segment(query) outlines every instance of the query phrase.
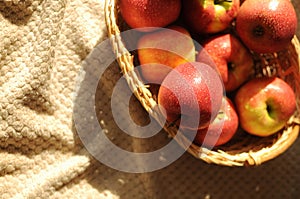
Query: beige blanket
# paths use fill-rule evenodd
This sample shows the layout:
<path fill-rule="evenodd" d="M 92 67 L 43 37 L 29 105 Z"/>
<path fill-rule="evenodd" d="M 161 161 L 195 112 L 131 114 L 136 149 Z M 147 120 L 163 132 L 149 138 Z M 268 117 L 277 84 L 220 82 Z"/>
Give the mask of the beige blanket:
<path fill-rule="evenodd" d="M 264 167 L 255 170 L 224 168 L 212 166 L 195 159 L 190 154 L 185 154 L 170 166 L 158 171 L 142 174 L 134 174 L 118 171 L 103 164 L 95 159 L 86 151 L 77 135 L 73 120 L 74 94 L 79 72 L 85 59 L 107 36 L 103 13 L 104 0 L 0 0 L 0 157 L 0 198 L 131 198 L 211 198 L 220 198 L 227 192 L 227 198 L 240 198 L 245 194 L 235 195 L 243 188 L 250 198 L 254 198 L 259 191 L 263 190 L 274 198 L 273 191 L 275 186 L 285 187 L 276 181 L 272 182 L 272 173 L 258 180 L 250 177 L 260 176 L 267 172 Z M 114 62 L 107 71 L 100 84 L 96 100 L 96 108 L 101 126 L 106 128 L 107 134 L 123 148 L 142 151 L 161 146 L 168 139 L 164 133 L 157 136 L 149 143 L 120 136 L 120 130 L 113 121 L 109 108 L 112 85 L 120 76 L 120 71 Z M 147 118 L 136 100 L 132 99 L 130 111 L 134 113 L 133 118 L 137 123 L 147 124 Z M 290 159 L 275 162 L 268 171 L 272 171 L 276 174 L 290 170 L 275 166 Z M 222 173 L 227 175 L 219 178 Z M 285 196 L 283 191 L 280 198 Z M 270 179 L 265 181 L 261 179 Z"/>
<path fill-rule="evenodd" d="M 74 98 L 78 76 L 88 55 L 107 37 L 104 16 L 104 0 L 0 0 L 0 126 L 0 198 L 148 198 L 146 180 L 142 175 L 120 172 L 102 164 L 88 153 L 78 137 L 73 119 Z M 113 82 L 120 77 L 120 71 L 114 62 L 104 75 L 98 90 L 97 107 L 99 114 L 99 120 L 111 137 L 120 132 L 117 125 L 113 123 L 108 105 Z M 131 148 L 132 140 L 117 139 L 125 147 Z M 96 56 L 94 62 L 99 61 Z"/>
<path fill-rule="evenodd" d="M 96 0 L 74 0 L 70 1 L 64 0 L 0 0 L 0 7 L 0 103 L 0 143 L 1 147 L 0 160 L 0 198 L 90 198 L 117 198 L 119 193 L 113 193 L 111 186 L 124 186 L 125 181 L 118 176 L 114 176 L 114 171 L 109 170 L 96 162 L 92 163 L 91 157 L 82 151 L 82 146 L 78 142 L 72 122 L 72 95 L 77 74 L 81 66 L 82 61 L 95 46 L 105 38 L 106 32 L 103 9 L 104 1 Z"/>

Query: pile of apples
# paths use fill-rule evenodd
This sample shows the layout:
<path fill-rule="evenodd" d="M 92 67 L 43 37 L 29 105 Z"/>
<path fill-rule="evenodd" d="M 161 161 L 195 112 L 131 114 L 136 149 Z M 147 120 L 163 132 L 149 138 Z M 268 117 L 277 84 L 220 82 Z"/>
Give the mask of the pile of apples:
<path fill-rule="evenodd" d="M 264 137 L 272 135 L 283 128 L 296 109 L 296 98 L 294 90 L 281 77 L 255 77 L 254 71 L 253 53 L 272 53 L 286 50 L 296 32 L 297 26 L 297 17 L 293 6 L 289 0 L 149 0 L 119 0 L 120 13 L 128 26 L 142 33 L 137 42 L 137 51 L 142 77 L 146 83 L 159 85 L 157 100 L 163 114 L 168 122 L 179 126 L 188 138 L 191 131 L 197 132 L 193 140 L 196 144 L 213 147 L 225 144 L 230 141 L 237 131 L 239 127 L 251 135 Z"/>

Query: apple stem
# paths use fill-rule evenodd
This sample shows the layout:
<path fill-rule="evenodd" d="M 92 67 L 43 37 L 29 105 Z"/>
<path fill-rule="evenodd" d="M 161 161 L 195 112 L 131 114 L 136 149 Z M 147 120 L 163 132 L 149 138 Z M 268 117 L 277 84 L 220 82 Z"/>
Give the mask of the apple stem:
<path fill-rule="evenodd" d="M 235 66 L 236 65 L 231 62 L 230 61 L 227 65 L 229 70 L 232 71 L 234 70 Z"/>
<path fill-rule="evenodd" d="M 219 4 L 223 2 L 229 2 L 229 3 L 233 1 L 231 0 L 214 0 L 214 4 Z"/>
<path fill-rule="evenodd" d="M 168 128 L 175 125 L 177 121 L 181 119 L 181 113 L 177 118 L 168 125 Z"/>
<path fill-rule="evenodd" d="M 264 28 L 261 26 L 259 25 L 255 27 L 253 31 L 253 34 L 256 36 L 262 36 L 264 33 Z"/>

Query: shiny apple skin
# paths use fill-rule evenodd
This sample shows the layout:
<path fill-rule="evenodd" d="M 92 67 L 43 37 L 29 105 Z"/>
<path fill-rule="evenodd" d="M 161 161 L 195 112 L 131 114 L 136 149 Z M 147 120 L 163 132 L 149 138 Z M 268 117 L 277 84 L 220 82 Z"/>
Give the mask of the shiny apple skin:
<path fill-rule="evenodd" d="M 241 87 L 237 92 L 235 99 L 235 103 L 239 117 L 241 126 L 245 131 L 251 134 L 258 136 L 264 137 L 269 136 L 273 134 L 282 129 L 290 118 L 294 113 L 296 109 L 296 99 L 295 94 L 291 87 L 283 80 L 277 77 L 268 78 L 264 77 L 265 78 L 256 78 L 251 80 Z"/>
<path fill-rule="evenodd" d="M 199 51 L 196 60 L 200 62 L 203 62 L 208 64 L 212 61 L 219 71 L 221 76 L 224 83 L 225 89 L 228 92 L 234 91 L 245 82 L 253 75 L 254 71 L 254 64 L 252 55 L 250 52 L 242 43 L 237 37 L 232 34 L 221 34 L 223 35 L 218 35 L 201 42 L 203 49 Z M 209 56 L 209 58 L 206 57 Z"/>
<path fill-rule="evenodd" d="M 201 34 L 210 34 L 220 32 L 230 27 L 232 22 L 236 16 L 238 12 L 240 4 L 240 0 L 224 1 L 215 2 L 215 0 L 189 0 L 184 2 L 182 5 L 182 12 L 183 18 L 185 22 L 193 32 Z"/>
<path fill-rule="evenodd" d="M 225 97 L 224 99 L 225 103 L 224 108 L 222 108 L 222 112 L 220 112 L 214 121 L 210 124 L 208 128 L 198 130 L 195 139 L 194 137 L 194 142 L 198 145 L 208 147 L 215 147 L 226 144 L 227 143 L 233 138 L 237 131 L 239 123 L 238 114 L 237 116 L 236 110 L 233 103 L 229 98 Z"/>
<path fill-rule="evenodd" d="M 297 16 L 294 8 L 292 3 L 288 0 L 246 0 L 241 6 L 236 19 L 236 30 L 241 39 L 248 48 L 257 53 L 269 53 L 281 51 L 287 49 L 290 43 L 296 32 L 297 28 Z"/>
<path fill-rule="evenodd" d="M 188 63 L 182 64 L 173 69 L 166 77 L 159 88 L 158 97 L 158 103 L 161 108 L 163 114 L 168 122 L 175 124 L 183 128 L 196 130 L 197 129 L 207 127 L 212 120 L 216 117 L 221 107 L 224 93 L 224 89 L 221 78 L 216 70 L 206 64 L 198 62 Z"/>

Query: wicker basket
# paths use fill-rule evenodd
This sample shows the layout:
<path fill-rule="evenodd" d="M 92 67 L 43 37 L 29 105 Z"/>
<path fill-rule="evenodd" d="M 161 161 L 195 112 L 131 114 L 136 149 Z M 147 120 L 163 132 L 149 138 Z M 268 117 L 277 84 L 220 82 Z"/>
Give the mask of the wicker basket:
<path fill-rule="evenodd" d="M 269 76 L 276 75 L 282 78 L 291 85 L 295 91 L 297 99 L 297 110 L 288 122 L 283 130 L 271 136 L 262 138 L 250 135 L 242 132 L 237 134 L 231 142 L 218 148 L 210 149 L 200 147 L 194 144 L 187 146 L 188 140 L 183 136 L 175 136 L 178 131 L 176 127 L 166 124 L 160 120 L 161 116 L 155 99 L 148 86 L 141 81 L 138 74 L 134 70 L 134 55 L 127 50 L 124 42 L 120 36 L 120 32 L 128 28 L 119 13 L 117 0 L 106 0 L 105 9 L 106 21 L 109 37 L 110 37 L 114 53 L 122 56 L 117 56 L 117 61 L 130 87 L 146 111 L 162 125 L 167 133 L 177 141 L 184 148 L 188 147 L 187 151 L 194 156 L 208 163 L 214 163 L 219 165 L 234 166 L 241 166 L 258 165 L 274 158 L 286 151 L 294 142 L 297 139 L 299 131 L 300 89 L 300 72 L 299 68 L 300 58 L 300 53 L 299 42 L 296 36 L 292 40 L 288 50 L 283 52 L 270 54 L 252 54 L 255 61 L 255 70 L 257 76 Z"/>

